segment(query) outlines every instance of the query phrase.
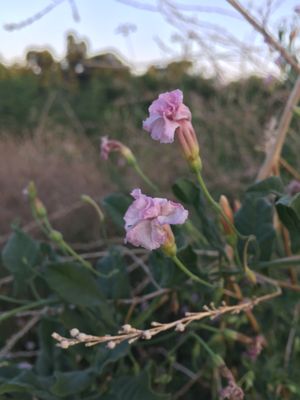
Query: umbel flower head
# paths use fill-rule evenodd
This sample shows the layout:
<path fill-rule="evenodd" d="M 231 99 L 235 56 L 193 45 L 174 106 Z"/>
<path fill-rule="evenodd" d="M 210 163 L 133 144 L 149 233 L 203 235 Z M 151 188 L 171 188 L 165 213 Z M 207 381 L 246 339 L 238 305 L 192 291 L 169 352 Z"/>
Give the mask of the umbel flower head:
<path fill-rule="evenodd" d="M 169 224 L 183 224 L 186 220 L 188 216 L 188 212 L 182 205 L 163 198 L 153 198 L 142 194 L 141 189 L 134 189 L 131 194 L 135 200 L 133 202 L 128 209 L 124 216 L 126 233 L 126 237 L 125 242 L 129 242 L 135 246 L 141 246 L 147 249 L 152 250 L 156 249 L 162 246 L 168 246 L 174 239 Z"/>
<path fill-rule="evenodd" d="M 199 155 L 199 144 L 191 121 L 192 117 L 189 108 L 183 104 L 183 93 L 178 89 L 173 91 L 164 93 L 159 95 L 158 99 L 154 100 L 149 109 L 149 116 L 143 123 L 143 128 L 150 133 L 152 138 L 159 141 L 162 143 L 173 143 L 175 134 L 176 133 L 186 159 L 193 170 L 197 170 L 201 169 L 201 161 Z"/>

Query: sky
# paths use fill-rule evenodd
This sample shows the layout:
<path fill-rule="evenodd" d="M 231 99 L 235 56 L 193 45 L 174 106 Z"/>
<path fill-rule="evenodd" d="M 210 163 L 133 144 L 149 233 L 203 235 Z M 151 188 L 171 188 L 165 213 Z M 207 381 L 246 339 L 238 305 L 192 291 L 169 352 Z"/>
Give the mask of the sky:
<path fill-rule="evenodd" d="M 169 23 L 166 16 L 159 13 L 145 10 L 124 4 L 129 0 L 12 0 L 6 1 L 2 0 L 0 20 L 0 61 L 9 64 L 22 61 L 28 49 L 34 49 L 48 48 L 57 59 L 62 59 L 65 52 L 65 39 L 67 32 L 76 32 L 78 37 L 87 41 L 90 55 L 114 49 L 139 71 L 152 63 L 159 63 L 181 55 L 183 50 L 178 40 L 171 40 L 172 36 L 181 34 L 180 26 L 176 28 Z M 180 0 L 187 7 L 196 5 L 221 8 L 233 13 L 234 17 L 208 12 L 185 11 L 186 16 L 199 19 L 206 33 L 211 29 L 208 25 L 219 25 L 240 40 L 254 44 L 261 40 L 240 16 L 235 13 L 225 0 Z M 294 8 L 300 1 L 294 0 L 274 0 L 274 12 L 271 21 L 271 25 L 278 26 L 278 21 L 284 18 L 295 19 Z M 59 3 L 52 11 L 33 23 L 20 29 L 8 31 L 4 28 L 6 24 L 21 22 L 31 17 L 46 7 L 55 3 Z M 130 23 L 136 27 L 136 31 L 131 33 L 127 38 L 117 32 L 118 26 Z M 74 1 L 80 17 L 79 21 L 74 21 L 71 5 L 72 1 Z M 139 4 L 157 5 L 159 0 L 131 0 Z M 264 4 L 265 0 L 251 1 L 256 6 Z M 166 47 L 162 49 L 156 41 L 163 41 Z M 250 5 L 250 1 L 241 1 L 246 6 Z"/>

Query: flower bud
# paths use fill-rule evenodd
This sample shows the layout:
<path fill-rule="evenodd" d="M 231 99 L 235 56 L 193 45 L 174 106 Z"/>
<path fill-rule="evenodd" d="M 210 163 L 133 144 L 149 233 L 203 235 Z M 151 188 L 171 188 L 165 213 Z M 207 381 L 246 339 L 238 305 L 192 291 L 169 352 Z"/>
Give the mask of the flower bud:
<path fill-rule="evenodd" d="M 63 240 L 63 236 L 59 231 L 53 230 L 52 230 L 49 235 L 50 239 L 57 243 L 61 243 Z"/>
<path fill-rule="evenodd" d="M 42 219 L 46 217 L 47 215 L 47 211 L 44 205 L 39 198 L 38 199 L 37 197 L 33 199 L 33 207 L 36 214 L 38 218 Z"/>
<path fill-rule="evenodd" d="M 119 141 L 108 139 L 106 136 L 101 138 L 101 157 L 105 160 L 107 160 L 110 153 L 113 152 L 119 152 L 125 159 L 130 165 L 136 164 L 136 160 L 132 152 L 129 148 Z"/>
<path fill-rule="evenodd" d="M 200 155 L 199 144 L 193 127 L 190 121 L 184 120 L 180 125 L 177 130 L 177 134 L 182 150 L 187 161 L 192 171 L 199 171 L 202 169 L 202 165 Z"/>
<path fill-rule="evenodd" d="M 35 184 L 33 181 L 30 181 L 27 188 L 27 192 L 30 200 L 32 200 L 37 197 L 37 192 Z"/>
<path fill-rule="evenodd" d="M 173 257 L 175 256 L 177 252 L 177 248 L 174 235 L 171 229 L 170 225 L 167 225 L 167 224 L 163 226 L 163 228 L 166 234 L 166 238 L 164 243 L 162 244 L 161 248 L 166 255 L 172 258 Z"/>
<path fill-rule="evenodd" d="M 233 212 L 228 200 L 228 199 L 225 195 L 221 195 L 220 198 L 219 203 L 221 208 L 223 212 L 227 218 L 232 224 L 234 223 Z M 225 219 L 226 218 L 221 218 L 221 223 L 223 227 L 225 234 L 228 235 L 232 234 L 233 232 L 232 228 Z"/>

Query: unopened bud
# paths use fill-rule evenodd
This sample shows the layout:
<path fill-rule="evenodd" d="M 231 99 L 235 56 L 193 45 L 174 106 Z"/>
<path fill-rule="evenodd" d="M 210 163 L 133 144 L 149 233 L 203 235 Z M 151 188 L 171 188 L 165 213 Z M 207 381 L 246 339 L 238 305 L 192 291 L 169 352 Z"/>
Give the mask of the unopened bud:
<path fill-rule="evenodd" d="M 130 324 L 126 324 L 122 326 L 122 332 L 126 334 L 127 333 L 129 333 L 132 329 L 131 325 Z"/>
<path fill-rule="evenodd" d="M 50 239 L 57 243 L 61 243 L 63 240 L 63 236 L 59 231 L 53 230 L 52 230 L 49 235 Z"/>
<path fill-rule="evenodd" d="M 142 338 L 146 340 L 150 340 L 152 336 L 151 333 L 147 330 L 143 332 L 142 337 Z"/>
<path fill-rule="evenodd" d="M 228 200 L 228 199 L 225 195 L 221 195 L 220 198 L 219 203 L 223 213 L 226 217 L 226 220 L 222 215 L 221 219 L 221 223 L 223 227 L 225 235 L 230 235 L 234 233 L 232 226 L 234 222 L 233 212 Z"/>
<path fill-rule="evenodd" d="M 69 346 L 69 342 L 66 340 L 62 340 L 59 344 L 60 347 L 64 349 L 67 349 Z"/>
<path fill-rule="evenodd" d="M 37 217 L 42 219 L 46 217 L 47 213 L 47 211 L 43 203 L 42 202 L 39 198 L 34 198 L 33 202 L 33 206 L 36 213 Z"/>
<path fill-rule="evenodd" d="M 80 333 L 77 335 L 77 339 L 80 341 L 85 341 L 87 337 L 88 336 L 84 333 Z"/>
<path fill-rule="evenodd" d="M 178 323 L 176 326 L 175 331 L 180 332 L 184 332 L 185 330 L 185 325 L 181 323 Z"/>
<path fill-rule="evenodd" d="M 30 181 L 27 188 L 27 192 L 30 200 L 32 200 L 37 196 L 37 192 L 35 184 L 33 181 Z"/>
<path fill-rule="evenodd" d="M 107 344 L 107 348 L 112 350 L 113 349 L 116 347 L 116 343 L 113 341 L 109 341 Z"/>
<path fill-rule="evenodd" d="M 175 241 L 174 235 L 171 229 L 170 225 L 166 224 L 162 226 L 166 234 L 166 238 L 165 241 L 161 247 L 161 248 L 166 255 L 172 258 L 173 257 L 176 255 L 177 251 L 177 247 Z"/>
<path fill-rule="evenodd" d="M 74 328 L 70 330 L 70 335 L 73 337 L 77 337 L 79 334 L 80 333 L 78 329 L 76 328 Z"/>
<path fill-rule="evenodd" d="M 190 167 L 193 172 L 199 172 L 202 168 L 202 164 L 200 156 L 199 145 L 197 137 L 191 122 L 186 120 L 181 123 L 177 131 L 177 136 L 181 146 L 182 150 L 187 161 Z"/>
<path fill-rule="evenodd" d="M 255 284 L 257 283 L 257 279 L 255 274 L 250 268 L 246 266 L 245 271 L 247 277 L 251 282 Z"/>

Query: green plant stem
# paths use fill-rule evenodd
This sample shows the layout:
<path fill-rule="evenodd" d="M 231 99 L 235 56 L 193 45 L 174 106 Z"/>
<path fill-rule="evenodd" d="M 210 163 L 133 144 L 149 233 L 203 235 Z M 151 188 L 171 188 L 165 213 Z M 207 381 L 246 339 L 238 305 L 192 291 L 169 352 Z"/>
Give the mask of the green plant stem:
<path fill-rule="evenodd" d="M 60 244 L 61 248 L 65 250 L 78 261 L 86 268 L 99 277 L 102 277 L 103 275 L 93 268 L 91 264 L 83 259 L 78 253 L 73 250 L 71 246 L 70 246 L 63 240 Z"/>
<path fill-rule="evenodd" d="M 188 269 L 178 258 L 176 255 L 170 258 L 174 261 L 174 262 L 179 268 L 183 272 L 188 276 L 194 281 L 211 288 L 215 288 L 214 285 L 211 284 L 203 280 L 194 274 L 190 271 Z"/>
<path fill-rule="evenodd" d="M 245 236 L 239 233 L 239 232 L 234 225 L 228 218 L 223 211 L 221 207 L 213 198 L 210 194 L 204 181 L 201 174 L 200 169 L 199 171 L 198 169 L 194 171 L 201 188 L 207 200 L 212 207 L 216 212 L 222 216 L 226 222 L 232 229 L 237 236 L 244 240 L 248 237 L 246 236 Z"/>
<path fill-rule="evenodd" d="M 285 268 L 291 266 L 300 266 L 300 256 L 293 256 L 291 257 L 287 257 L 281 258 L 274 260 L 262 262 L 258 264 L 258 268 L 262 269 L 272 267 Z"/>
<path fill-rule="evenodd" d="M 206 351 L 210 356 L 215 366 L 216 367 L 218 368 L 225 365 L 225 363 L 223 359 L 211 349 L 207 343 L 199 336 L 196 334 L 192 332 L 191 335 L 194 339 L 200 343 L 201 345 Z"/>
<path fill-rule="evenodd" d="M 52 298 L 48 299 L 43 299 L 33 302 L 24 305 L 13 309 L 8 311 L 1 314 L 0 315 L 0 323 L 9 318 L 12 317 L 20 312 L 22 312 L 35 308 L 39 307 L 56 303 L 59 300 Z"/>
<path fill-rule="evenodd" d="M 95 210 L 99 218 L 102 235 L 105 241 L 107 238 L 107 233 L 105 227 L 105 216 L 101 209 L 95 200 L 90 197 L 91 196 L 86 195 L 82 195 L 81 198 L 84 202 L 92 206 Z"/>
<path fill-rule="evenodd" d="M 158 187 L 146 176 L 142 170 L 137 162 L 134 162 L 132 165 L 135 170 L 140 177 L 144 180 L 144 182 L 156 192 L 158 193 L 159 191 Z"/>
<path fill-rule="evenodd" d="M 0 295 L 0 301 L 11 302 L 11 303 L 22 304 L 27 304 L 28 302 L 28 300 L 24 300 L 12 298 L 8 296 L 4 295 Z"/>
<path fill-rule="evenodd" d="M 205 245 L 207 245 L 209 244 L 207 240 L 204 235 L 200 232 L 190 220 L 187 220 L 183 226 L 189 234 L 193 236 L 196 240 Z"/>

